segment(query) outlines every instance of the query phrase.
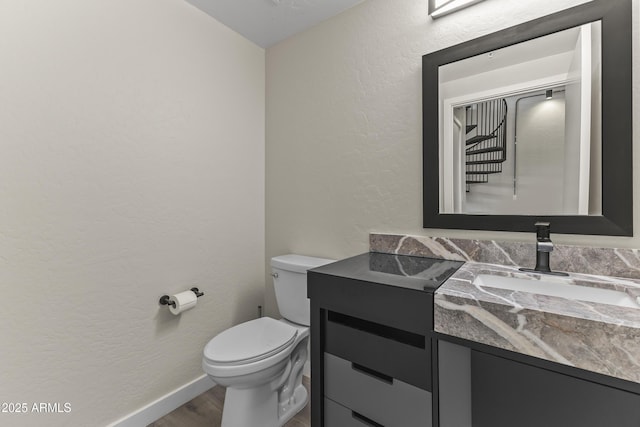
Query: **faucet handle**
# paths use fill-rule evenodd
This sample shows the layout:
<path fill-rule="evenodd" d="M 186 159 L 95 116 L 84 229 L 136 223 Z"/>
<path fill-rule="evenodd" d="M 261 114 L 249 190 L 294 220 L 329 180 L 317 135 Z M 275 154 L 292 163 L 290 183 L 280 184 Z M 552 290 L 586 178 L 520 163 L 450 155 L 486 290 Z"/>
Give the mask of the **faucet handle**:
<path fill-rule="evenodd" d="M 536 228 L 537 241 L 546 241 L 550 239 L 550 222 L 537 222 L 534 224 Z"/>
<path fill-rule="evenodd" d="M 545 222 L 539 221 L 535 223 L 537 235 L 536 250 L 536 264 L 534 269 L 524 268 L 520 268 L 521 271 L 567 276 L 569 274 L 562 272 L 551 271 L 549 263 L 550 254 L 553 250 L 554 246 L 550 238 L 550 222 Z"/>

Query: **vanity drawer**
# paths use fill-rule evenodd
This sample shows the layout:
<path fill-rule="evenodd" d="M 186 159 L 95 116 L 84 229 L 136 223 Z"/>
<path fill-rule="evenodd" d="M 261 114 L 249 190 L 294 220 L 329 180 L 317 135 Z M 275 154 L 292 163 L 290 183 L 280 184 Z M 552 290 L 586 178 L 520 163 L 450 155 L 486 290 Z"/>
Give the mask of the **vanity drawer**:
<path fill-rule="evenodd" d="M 431 393 L 376 371 L 364 366 L 358 365 L 329 353 L 324 353 L 325 364 L 324 368 L 325 380 L 324 389 L 325 397 L 385 427 L 398 427 L 430 425 L 431 421 Z"/>
<path fill-rule="evenodd" d="M 324 398 L 324 408 L 325 412 L 324 419 L 324 423 L 325 427 L 386 427 L 355 412 L 327 398 Z"/>
<path fill-rule="evenodd" d="M 334 355 L 367 367 L 425 390 L 431 391 L 431 372 L 430 363 L 431 357 L 430 338 L 423 335 L 417 334 L 335 312 L 328 312 L 326 326 L 325 351 Z"/>

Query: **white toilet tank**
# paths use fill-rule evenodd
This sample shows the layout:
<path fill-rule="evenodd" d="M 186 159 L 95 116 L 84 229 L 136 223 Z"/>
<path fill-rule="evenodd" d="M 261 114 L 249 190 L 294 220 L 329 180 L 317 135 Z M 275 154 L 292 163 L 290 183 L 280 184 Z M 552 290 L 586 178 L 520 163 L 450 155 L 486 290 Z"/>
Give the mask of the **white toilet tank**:
<path fill-rule="evenodd" d="M 307 297 L 307 270 L 334 262 L 334 260 L 292 254 L 276 256 L 271 259 L 271 267 L 276 297 L 279 310 L 282 316 L 289 321 L 302 325 L 308 326 L 310 323 L 310 303 Z"/>

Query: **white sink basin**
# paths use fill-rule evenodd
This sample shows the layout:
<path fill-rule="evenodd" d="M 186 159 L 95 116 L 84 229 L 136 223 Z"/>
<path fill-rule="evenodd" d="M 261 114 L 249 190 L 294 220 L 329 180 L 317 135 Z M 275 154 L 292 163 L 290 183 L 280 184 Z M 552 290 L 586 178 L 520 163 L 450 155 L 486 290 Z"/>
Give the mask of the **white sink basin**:
<path fill-rule="evenodd" d="M 554 281 L 500 276 L 487 274 L 479 274 L 474 280 L 473 284 L 482 287 L 504 289 L 521 292 L 525 292 L 546 295 L 587 302 L 592 302 L 613 305 L 621 307 L 640 308 L 640 304 L 636 300 L 625 293 L 620 291 L 582 286 L 566 283 L 562 283 L 562 279 Z"/>

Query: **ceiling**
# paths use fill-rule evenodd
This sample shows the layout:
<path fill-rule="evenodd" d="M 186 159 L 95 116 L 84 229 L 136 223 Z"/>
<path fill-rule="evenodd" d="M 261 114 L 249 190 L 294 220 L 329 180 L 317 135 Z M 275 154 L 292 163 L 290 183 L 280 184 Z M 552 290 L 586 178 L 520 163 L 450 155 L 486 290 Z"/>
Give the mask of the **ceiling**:
<path fill-rule="evenodd" d="M 230 28 L 263 48 L 267 48 L 295 34 L 303 31 L 350 8 L 365 0 L 187 0 L 187 1 Z"/>

